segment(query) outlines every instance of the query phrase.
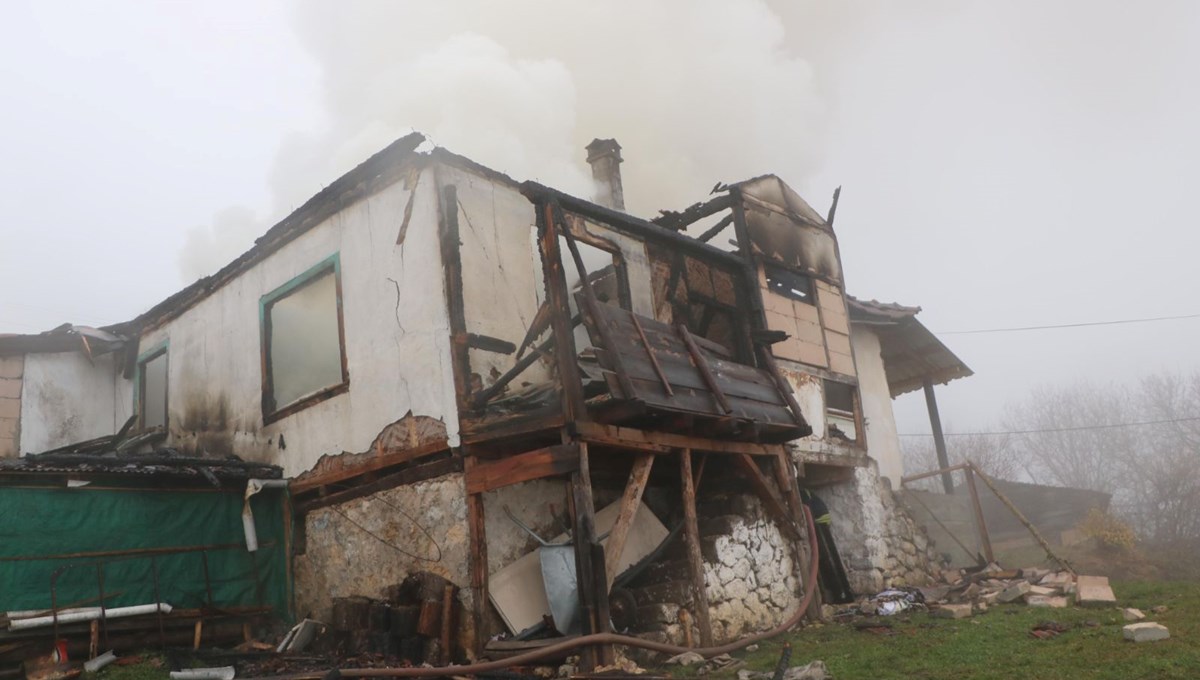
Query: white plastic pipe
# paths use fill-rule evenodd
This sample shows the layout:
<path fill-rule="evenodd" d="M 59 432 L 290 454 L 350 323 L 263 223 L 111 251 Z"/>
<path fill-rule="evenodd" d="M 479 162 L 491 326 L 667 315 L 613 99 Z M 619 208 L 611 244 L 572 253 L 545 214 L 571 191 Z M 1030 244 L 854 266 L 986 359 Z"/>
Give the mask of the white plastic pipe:
<path fill-rule="evenodd" d="M 249 479 L 246 486 L 242 516 L 245 538 L 248 552 L 257 552 L 259 544 L 250 503 L 251 497 L 265 488 L 286 488 L 290 481 L 286 479 L 273 479 L 269 480 L 257 479 Z"/>
<path fill-rule="evenodd" d="M 234 666 L 225 666 L 227 667 L 197 668 L 178 671 L 171 671 L 170 676 L 171 680 L 233 680 L 236 674 Z"/>
<path fill-rule="evenodd" d="M 58 614 L 57 621 L 61 624 L 95 620 L 100 619 L 102 611 L 105 619 L 110 619 L 150 614 L 160 611 L 168 614 L 172 609 L 171 605 L 164 603 L 157 603 L 105 609 L 98 607 L 83 608 L 72 612 Z M 21 630 L 51 625 L 55 623 L 55 617 L 51 615 L 10 621 L 9 630 Z"/>
<path fill-rule="evenodd" d="M 103 668 L 117 659 L 113 650 L 110 650 L 84 663 L 84 669 L 86 672 L 93 673 Z"/>

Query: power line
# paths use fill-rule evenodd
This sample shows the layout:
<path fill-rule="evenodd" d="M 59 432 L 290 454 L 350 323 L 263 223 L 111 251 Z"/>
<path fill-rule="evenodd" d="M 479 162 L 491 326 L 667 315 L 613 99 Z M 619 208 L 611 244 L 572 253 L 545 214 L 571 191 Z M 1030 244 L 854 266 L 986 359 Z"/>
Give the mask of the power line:
<path fill-rule="evenodd" d="M 978 334 L 1006 332 L 1016 332 L 1055 329 L 1113 325 L 1141 323 L 1200 318 L 1200 314 L 1181 315 L 1113 320 L 1075 323 L 1033 326 L 944 331 L 939 331 L 935 334 L 942 335 Z"/>
<path fill-rule="evenodd" d="M 945 437 L 962 436 L 989 436 L 1050 433 L 1113 429 L 1119 428 L 1200 421 L 1200 416 L 1196 417 L 1191 417 L 1150 421 L 1094 425 L 1074 427 L 1022 430 L 944 433 Z M 908 437 L 932 437 L 932 433 L 902 433 L 897 436 Z"/>

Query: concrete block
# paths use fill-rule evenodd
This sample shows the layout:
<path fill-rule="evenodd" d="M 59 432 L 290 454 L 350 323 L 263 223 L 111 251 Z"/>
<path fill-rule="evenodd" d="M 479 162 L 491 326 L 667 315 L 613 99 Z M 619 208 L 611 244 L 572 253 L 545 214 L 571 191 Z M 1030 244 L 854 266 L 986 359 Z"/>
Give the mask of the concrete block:
<path fill-rule="evenodd" d="M 0 378 L 0 398 L 19 399 L 21 394 L 23 380 L 19 378 Z"/>
<path fill-rule="evenodd" d="M 1067 598 L 1062 596 L 1026 595 L 1026 604 L 1031 607 L 1065 608 L 1069 606 L 1069 602 Z"/>
<path fill-rule="evenodd" d="M 24 355 L 0 357 L 0 378 L 15 378 L 20 379 L 23 375 Z"/>
<path fill-rule="evenodd" d="M 1124 639 L 1138 643 L 1145 642 L 1150 642 L 1168 639 L 1170 636 L 1168 628 L 1157 623 L 1153 622 L 1144 622 L 1126 625 L 1123 629 L 1123 635 Z"/>
<path fill-rule="evenodd" d="M 931 611 L 931 615 L 935 617 L 955 619 L 969 618 L 973 612 L 973 608 L 971 604 L 945 604 Z"/>
<path fill-rule="evenodd" d="M 1107 577 L 1097 576 L 1089 576 L 1079 575 L 1076 581 L 1076 602 L 1081 605 L 1096 604 L 1113 604 L 1117 601 L 1111 588 Z"/>
<path fill-rule="evenodd" d="M 1025 581 L 1020 581 L 1007 588 L 999 594 L 997 600 L 1002 603 L 1011 603 L 1021 599 L 1029 592 L 1031 585 Z"/>
<path fill-rule="evenodd" d="M 1145 620 L 1145 615 L 1141 610 L 1134 608 L 1124 608 L 1122 612 L 1124 620 L 1128 622 L 1135 622 Z"/>
<path fill-rule="evenodd" d="M 1051 596 L 1061 594 L 1061 590 L 1057 588 L 1033 585 L 1031 586 L 1028 594 L 1034 595 Z"/>

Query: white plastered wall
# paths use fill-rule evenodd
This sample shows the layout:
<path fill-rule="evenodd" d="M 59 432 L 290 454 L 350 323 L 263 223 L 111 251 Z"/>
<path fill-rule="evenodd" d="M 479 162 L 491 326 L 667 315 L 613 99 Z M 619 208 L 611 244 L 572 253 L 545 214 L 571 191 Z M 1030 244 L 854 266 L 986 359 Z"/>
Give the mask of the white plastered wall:
<path fill-rule="evenodd" d="M 169 341 L 169 415 L 172 445 L 215 455 L 231 452 L 250 459 L 282 465 L 289 477 L 310 468 L 322 454 L 366 450 L 383 427 L 411 412 L 445 420 L 452 446 L 457 444 L 458 430 L 438 229 L 438 203 L 432 171 L 426 168 L 415 183 L 415 198 L 404 242 L 396 244 L 416 174 L 338 212 L 289 243 L 181 315 L 140 339 L 142 349 Z M 263 426 L 259 299 L 334 254 L 339 253 L 346 352 L 350 390 Z"/>
<path fill-rule="evenodd" d="M 880 475 L 889 479 L 894 489 L 898 489 L 903 472 L 903 467 L 893 407 L 878 336 L 870 330 L 859 325 L 852 325 L 850 339 L 857 365 L 861 400 L 866 433 L 867 453 L 877 461 Z"/>
<path fill-rule="evenodd" d="M 132 407 L 116 408 L 116 395 L 114 358 L 111 354 L 95 358 L 91 363 L 82 352 L 29 353 L 25 358 L 21 402 L 21 453 L 36 453 L 74 442 L 114 434 L 129 416 Z"/>

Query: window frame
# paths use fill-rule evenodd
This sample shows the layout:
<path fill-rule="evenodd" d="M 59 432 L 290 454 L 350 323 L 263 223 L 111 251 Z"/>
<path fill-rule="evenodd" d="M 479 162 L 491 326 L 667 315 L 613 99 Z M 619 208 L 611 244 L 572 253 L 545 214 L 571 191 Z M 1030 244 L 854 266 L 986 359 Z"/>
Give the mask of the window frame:
<path fill-rule="evenodd" d="M 169 339 L 165 339 L 138 355 L 135 361 L 135 371 L 133 385 L 133 400 L 134 412 L 137 417 L 137 431 L 145 431 L 149 429 L 145 424 L 145 365 L 160 356 L 164 356 L 165 366 L 163 403 L 164 421 L 161 427 L 165 430 L 169 429 L 170 421 L 169 407 L 170 369 Z"/>
<path fill-rule="evenodd" d="M 810 274 L 776 262 L 764 262 L 764 281 L 769 292 L 784 298 L 812 306 L 817 306 L 815 278 Z M 796 291 L 796 286 L 785 287 L 775 283 L 784 277 L 803 280 L 807 285 L 802 298 L 785 291 Z"/>
<path fill-rule="evenodd" d="M 831 438 L 828 431 L 831 412 L 836 416 L 853 421 L 855 430 L 854 439 L 846 438 L 845 441 L 859 447 L 865 447 L 865 421 L 859 384 L 828 378 L 822 378 L 823 415 L 826 428 L 826 439 Z M 835 408 L 831 408 L 829 402 L 829 384 L 839 385 L 848 388 L 852 406 L 852 411 Z"/>
<path fill-rule="evenodd" d="M 330 398 L 348 391 L 350 383 L 346 351 L 343 305 L 343 294 L 339 253 L 335 253 L 263 296 L 259 300 L 262 389 L 262 406 L 263 424 L 268 425 Z M 271 368 L 271 344 L 272 334 L 271 311 L 274 304 L 329 274 L 334 275 L 336 310 L 341 372 L 341 381 L 281 406 L 275 403 L 273 379 Z"/>

